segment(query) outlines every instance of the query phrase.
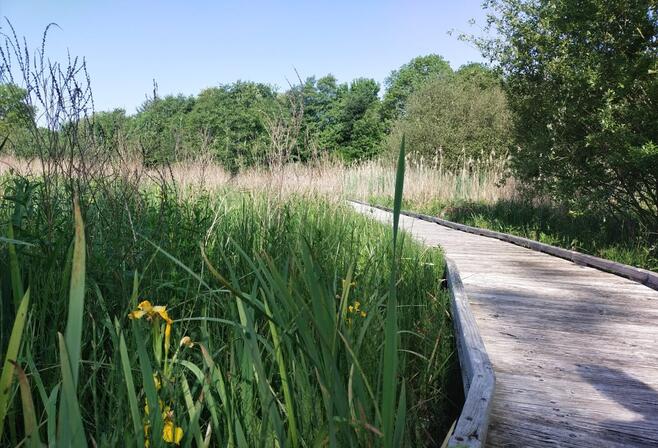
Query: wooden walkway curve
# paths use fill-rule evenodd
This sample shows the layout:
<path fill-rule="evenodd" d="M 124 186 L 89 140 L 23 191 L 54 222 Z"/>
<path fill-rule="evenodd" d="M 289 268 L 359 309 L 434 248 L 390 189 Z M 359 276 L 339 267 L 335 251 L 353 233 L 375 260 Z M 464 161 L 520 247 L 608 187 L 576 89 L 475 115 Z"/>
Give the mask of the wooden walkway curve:
<path fill-rule="evenodd" d="M 451 229 L 441 225 L 401 215 L 400 226 L 415 238 L 431 246 L 439 245 L 458 267 L 472 311 L 496 374 L 496 385 L 486 446 L 495 447 L 658 447 L 658 291 L 622 277 L 495 239 Z M 357 210 L 383 222 L 391 222 L 391 213 L 359 204 L 352 204 Z"/>

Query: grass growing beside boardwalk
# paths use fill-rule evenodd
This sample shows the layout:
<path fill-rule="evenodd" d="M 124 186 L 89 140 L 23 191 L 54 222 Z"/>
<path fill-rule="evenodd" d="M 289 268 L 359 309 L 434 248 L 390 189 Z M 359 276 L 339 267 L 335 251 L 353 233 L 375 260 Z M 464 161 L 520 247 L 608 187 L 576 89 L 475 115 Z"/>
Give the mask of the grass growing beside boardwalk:
<path fill-rule="evenodd" d="M 5 351 L 15 322 L 19 322 L 26 299 L 7 300 L 30 288 L 27 315 L 13 373 L 20 379 L 10 387 L 0 445 L 76 442 L 100 446 L 337 446 L 383 446 L 382 413 L 391 411 L 405 432 L 394 435 L 410 446 L 440 444 L 454 418 L 460 387 L 445 294 L 440 289 L 442 255 L 402 238 L 397 254 L 398 379 L 395 409 L 382 409 L 386 305 L 392 264 L 391 230 L 356 214 L 343 205 L 320 198 L 292 196 L 282 200 L 218 190 L 185 195 L 167 195 L 156 189 L 125 196 L 113 191 L 79 197 L 81 213 L 74 226 L 73 200 L 63 190 L 46 203 L 38 184 L 6 178 L 2 217 L 12 236 L 3 239 L 2 318 L 2 346 Z"/>
<path fill-rule="evenodd" d="M 636 223 L 620 217 L 600 216 L 583 213 L 576 213 L 560 208 L 547 205 L 540 205 L 518 200 L 499 200 L 493 203 L 467 202 L 458 201 L 453 203 L 440 200 L 420 201 L 403 201 L 403 209 L 440 217 L 452 221 L 520 236 L 576 251 L 651 270 L 658 271 L 658 235 L 641 228 Z M 391 207 L 392 201 L 387 197 L 370 197 L 371 203 Z"/>

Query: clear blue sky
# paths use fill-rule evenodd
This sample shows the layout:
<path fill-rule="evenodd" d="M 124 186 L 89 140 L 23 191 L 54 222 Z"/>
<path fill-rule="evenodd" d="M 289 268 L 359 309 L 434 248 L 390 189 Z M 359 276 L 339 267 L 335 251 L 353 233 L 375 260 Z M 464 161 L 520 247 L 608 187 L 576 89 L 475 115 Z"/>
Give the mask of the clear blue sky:
<path fill-rule="evenodd" d="M 482 60 L 477 50 L 447 34 L 448 30 L 470 31 L 469 18 L 484 23 L 481 0 L 317 1 L 164 1 L 0 0 L 0 15 L 10 19 L 19 34 L 27 36 L 30 47 L 37 47 L 44 27 L 52 21 L 62 27 L 51 31 L 47 52 L 54 59 L 64 58 L 67 49 L 74 55 L 86 57 L 91 75 L 97 111 L 120 107 L 132 114 L 152 89 L 152 80 L 157 79 L 160 94 L 196 94 L 203 88 L 240 79 L 264 82 L 283 88 L 287 87 L 287 79 L 295 81 L 294 67 L 302 77 L 332 73 L 343 83 L 358 77 L 371 77 L 381 83 L 390 72 L 417 55 L 437 53 L 443 56 L 456 68 L 465 63 Z"/>

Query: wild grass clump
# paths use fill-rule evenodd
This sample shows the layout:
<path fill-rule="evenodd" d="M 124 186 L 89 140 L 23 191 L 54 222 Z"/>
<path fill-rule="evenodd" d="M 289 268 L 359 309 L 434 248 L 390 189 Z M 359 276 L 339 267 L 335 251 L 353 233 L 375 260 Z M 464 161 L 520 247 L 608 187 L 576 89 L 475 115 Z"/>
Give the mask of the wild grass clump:
<path fill-rule="evenodd" d="M 267 190 L 281 196 L 298 195 L 320 195 L 341 200 L 346 199 L 366 200 L 370 197 L 385 197 L 392 201 L 395 178 L 395 164 L 387 160 L 375 160 L 353 165 L 324 160 L 306 164 L 287 164 L 274 168 L 256 168 L 245 170 L 233 175 L 220 166 L 203 159 L 197 162 L 176 163 L 159 170 L 148 168 L 136 160 L 118 166 L 106 167 L 115 176 L 134 178 L 142 183 L 159 183 L 163 176 L 175 183 L 178 189 L 185 191 L 191 189 L 220 190 L 228 188 L 255 192 Z M 405 198 L 424 205 L 438 200 L 444 202 L 459 200 L 490 203 L 499 200 L 509 200 L 518 197 L 517 185 L 513 178 L 508 178 L 504 184 L 500 181 L 508 174 L 505 161 L 474 162 L 467 160 L 457 170 L 448 170 L 437 160 L 429 160 L 422 157 L 408 156 L 407 161 Z M 0 173 L 16 172 L 25 175 L 40 176 L 41 172 L 38 161 L 18 158 L 3 154 L 0 158 Z"/>
<path fill-rule="evenodd" d="M 393 252 L 391 230 L 351 212 L 347 207 L 319 197 L 290 196 L 285 199 L 226 190 L 201 190 L 185 196 L 170 194 L 155 186 L 141 188 L 137 194 L 120 196 L 127 189 L 117 184 L 113 194 L 83 195 L 74 201 L 66 189 L 59 190 L 55 222 L 44 221 L 38 180 L 5 178 L 1 216 L 12 237 L 3 238 L 3 298 L 2 321 L 4 368 L 19 380 L 10 382 L 7 396 L 0 404 L 6 410 L 0 444 L 9 446 L 45 443 L 108 446 L 353 446 L 430 445 L 442 442 L 461 397 L 445 294 L 440 289 L 442 258 L 438 251 L 424 249 L 401 236 Z M 398 367 L 393 379 L 394 399 L 383 399 L 393 389 L 384 382 L 391 360 L 383 356 L 392 337 L 400 344 L 392 354 Z M 389 311 L 392 278 L 397 300 L 395 332 L 391 334 Z M 383 420 L 392 415 L 392 425 Z"/>

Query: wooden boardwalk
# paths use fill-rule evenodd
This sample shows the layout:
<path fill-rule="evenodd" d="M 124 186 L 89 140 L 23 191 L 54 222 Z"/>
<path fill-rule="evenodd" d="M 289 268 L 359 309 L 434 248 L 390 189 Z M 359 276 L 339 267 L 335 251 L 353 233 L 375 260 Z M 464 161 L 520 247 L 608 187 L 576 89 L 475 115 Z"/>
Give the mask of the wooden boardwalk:
<path fill-rule="evenodd" d="M 401 215 L 400 226 L 413 236 L 430 246 L 440 245 L 458 266 L 471 307 L 497 377 L 487 447 L 658 447 L 658 291 L 624 278 L 505 242 L 452 229 L 433 223 Z M 391 213 L 354 203 L 356 209 L 384 222 L 390 222 Z"/>

